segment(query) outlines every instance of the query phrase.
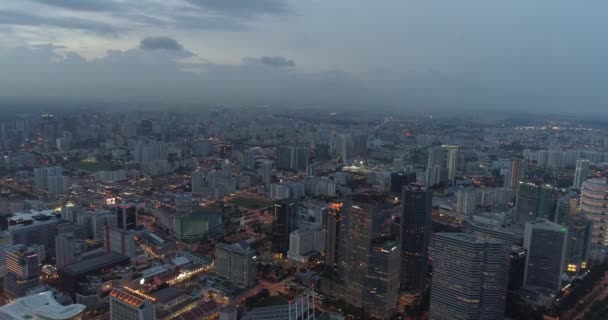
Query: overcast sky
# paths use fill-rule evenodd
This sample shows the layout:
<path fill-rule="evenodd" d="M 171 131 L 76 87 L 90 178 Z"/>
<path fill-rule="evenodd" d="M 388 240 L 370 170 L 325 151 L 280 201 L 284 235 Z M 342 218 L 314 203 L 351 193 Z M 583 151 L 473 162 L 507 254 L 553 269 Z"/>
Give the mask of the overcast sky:
<path fill-rule="evenodd" d="M 495 110 L 608 113 L 608 1 L 524 0 L 497 1 L 479 0 L 91 0 L 0 0 L 0 99 L 47 99 L 70 100 L 139 101 L 198 104 L 302 106 L 308 105 L 377 106 L 412 109 Z"/>

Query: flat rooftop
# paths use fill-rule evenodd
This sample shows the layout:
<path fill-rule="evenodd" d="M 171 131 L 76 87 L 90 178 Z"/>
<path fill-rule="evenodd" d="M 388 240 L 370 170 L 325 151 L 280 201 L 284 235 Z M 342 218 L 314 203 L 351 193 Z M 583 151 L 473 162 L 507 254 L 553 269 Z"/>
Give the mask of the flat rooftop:
<path fill-rule="evenodd" d="M 117 253 L 111 252 L 85 260 L 81 261 L 65 266 L 59 268 L 62 272 L 68 275 L 72 276 L 76 276 L 84 274 L 104 268 L 110 266 L 129 262 L 130 258 L 121 255 Z"/>

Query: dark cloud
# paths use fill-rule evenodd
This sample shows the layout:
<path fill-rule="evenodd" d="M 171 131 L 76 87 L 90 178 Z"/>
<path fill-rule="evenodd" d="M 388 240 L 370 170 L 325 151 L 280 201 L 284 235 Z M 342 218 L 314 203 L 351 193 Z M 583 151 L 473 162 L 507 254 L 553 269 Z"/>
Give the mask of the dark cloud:
<path fill-rule="evenodd" d="M 260 64 L 273 67 L 295 67 L 296 63 L 294 61 L 281 56 L 263 56 L 259 58 L 246 57 L 243 60 L 245 64 Z"/>
<path fill-rule="evenodd" d="M 21 12 L 0 10 L 0 24 L 9 25 L 32 26 L 39 26 L 54 27 L 79 30 L 91 32 L 103 35 L 115 35 L 119 31 L 118 28 L 106 23 L 72 17 L 60 17 L 42 16 Z"/>
<path fill-rule="evenodd" d="M 172 38 L 164 36 L 158 37 L 146 37 L 140 42 L 139 47 L 142 50 L 161 50 L 182 51 L 184 47 L 176 40 Z"/>
<path fill-rule="evenodd" d="M 50 6 L 54 6 L 72 10 L 81 11 L 114 11 L 120 9 L 120 6 L 116 3 L 110 0 L 30 0 L 32 1 Z"/>
<path fill-rule="evenodd" d="M 186 0 L 192 4 L 198 6 L 221 13 L 229 15 L 245 15 L 268 14 L 279 14 L 287 12 L 287 3 L 283 0 L 207 0 Z"/>

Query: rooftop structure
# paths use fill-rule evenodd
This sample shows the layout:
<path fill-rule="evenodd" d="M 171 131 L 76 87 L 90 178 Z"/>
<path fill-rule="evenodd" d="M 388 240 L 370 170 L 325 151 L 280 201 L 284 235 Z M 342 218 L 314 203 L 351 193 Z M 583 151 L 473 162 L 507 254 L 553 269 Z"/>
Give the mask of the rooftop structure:
<path fill-rule="evenodd" d="M 0 307 L 0 320 L 34 320 L 38 319 L 51 320 L 64 320 L 75 319 L 81 315 L 86 307 L 80 304 L 73 304 L 65 307 L 57 302 L 50 291 L 40 293 L 17 299 L 7 305 Z"/>

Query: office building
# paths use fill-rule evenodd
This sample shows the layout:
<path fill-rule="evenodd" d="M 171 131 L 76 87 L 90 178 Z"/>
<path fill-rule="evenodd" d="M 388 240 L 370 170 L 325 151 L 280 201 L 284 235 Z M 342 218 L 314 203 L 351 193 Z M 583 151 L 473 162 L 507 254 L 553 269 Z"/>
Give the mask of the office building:
<path fill-rule="evenodd" d="M 390 179 L 390 188 L 391 192 L 396 194 L 401 195 L 403 190 L 404 186 L 408 186 L 411 183 L 416 182 L 416 172 L 392 172 Z"/>
<path fill-rule="evenodd" d="M 426 285 L 428 269 L 428 249 L 430 238 L 432 231 L 432 191 L 423 189 L 419 187 L 413 186 L 403 191 L 400 221 L 400 246 L 402 262 L 401 265 L 401 289 L 408 290 L 423 291 Z"/>
<path fill-rule="evenodd" d="M 567 240 L 567 228 L 544 219 L 539 219 L 526 223 L 524 242 L 524 247 L 527 251 L 526 266 L 524 277 L 524 287 L 534 290 L 539 289 L 554 292 L 561 290 L 561 276 L 564 270 L 564 265 Z"/>
<path fill-rule="evenodd" d="M 98 240 L 106 240 L 106 231 L 108 227 L 117 227 L 118 225 L 116 214 L 102 212 L 100 213 L 93 213 L 89 215 L 90 219 L 90 231 L 93 239 Z"/>
<path fill-rule="evenodd" d="M 461 233 L 438 233 L 434 235 L 433 258 L 433 274 L 431 287 L 430 320 L 475 319 L 504 319 L 509 270 L 509 262 L 505 244 L 499 241 L 484 239 L 472 235 Z"/>
<path fill-rule="evenodd" d="M 500 222 L 495 221 L 479 216 L 472 216 L 463 220 L 462 225 L 463 233 L 470 234 L 482 239 L 492 239 L 500 241 L 510 248 L 514 241 L 514 234 L 510 231 L 502 226 Z"/>
<path fill-rule="evenodd" d="M 541 185 L 530 182 L 526 182 L 520 181 L 517 190 L 515 216 L 516 222 L 520 224 L 524 224 L 527 222 L 536 220 L 538 218 L 546 219 L 552 221 L 554 218 L 556 210 L 557 198 L 557 193 L 554 187 L 550 185 Z"/>
<path fill-rule="evenodd" d="M 126 230 L 131 230 L 136 228 L 138 221 L 138 214 L 137 209 L 134 205 L 130 204 L 122 204 L 115 207 L 116 211 L 117 227 Z"/>
<path fill-rule="evenodd" d="M 608 219 L 605 218 L 608 213 L 608 184 L 605 179 L 596 178 L 586 180 L 582 185 L 580 201 L 580 211 L 592 224 L 592 230 L 590 250 L 590 259 L 594 261 L 604 261 L 608 247 Z"/>
<path fill-rule="evenodd" d="M 289 249 L 287 253 L 287 258 L 294 261 L 305 263 L 309 261 L 314 255 L 318 255 L 325 250 L 325 231 L 321 228 L 312 228 L 310 229 L 297 229 L 290 233 L 289 240 Z"/>
<path fill-rule="evenodd" d="M 110 294 L 110 320 L 155 320 L 156 318 L 154 301 L 153 301 L 138 294 L 133 290 L 129 290 L 125 288 L 114 288 Z"/>
<path fill-rule="evenodd" d="M 568 228 L 565 261 L 566 264 L 565 269 L 568 273 L 578 273 L 586 271 L 588 267 L 589 253 L 592 231 L 592 224 L 588 219 L 582 216 L 577 216 L 568 221 L 567 228 Z"/>
<path fill-rule="evenodd" d="M 374 225 L 380 221 L 376 219 L 386 206 L 382 197 L 377 194 L 355 194 L 344 200 L 342 209 L 344 213 L 340 232 L 337 275 L 340 279 L 341 287 L 335 292 L 339 297 L 354 305 L 360 306 L 372 316 L 382 318 L 388 317 L 395 311 L 399 287 L 399 273 L 400 265 L 398 244 L 378 233 L 378 228 Z"/>
<path fill-rule="evenodd" d="M 296 217 L 297 207 L 296 203 L 285 201 L 274 203 L 272 210 L 273 210 L 274 219 L 272 223 L 271 250 L 273 253 L 285 256 L 289 248 L 289 234 L 296 229 Z"/>
<path fill-rule="evenodd" d="M 325 241 L 326 239 L 325 250 L 325 263 L 332 268 L 336 269 L 339 258 L 339 240 L 341 237 L 340 233 L 343 216 L 342 209 L 343 211 L 343 202 L 330 202 L 326 215 L 324 218 L 324 224 L 326 232 Z"/>
<path fill-rule="evenodd" d="M 245 244 L 239 243 L 234 244 L 218 243 L 215 247 L 215 271 L 217 275 L 226 279 L 238 287 L 244 288 L 253 286 L 257 281 L 257 264 L 254 251 Z"/>
<path fill-rule="evenodd" d="M 7 320 L 20 320 L 24 319 L 33 320 L 71 320 L 80 319 L 84 312 L 86 306 L 81 304 L 75 304 L 63 305 L 57 301 L 51 291 L 44 291 L 46 292 L 37 293 L 16 299 L 5 305 L 0 308 L 0 319 Z"/>
<path fill-rule="evenodd" d="M 589 165 L 590 161 L 585 159 L 580 159 L 576 161 L 576 165 L 574 179 L 572 187 L 576 189 L 580 189 L 587 178 L 587 177 L 589 173 Z"/>
<path fill-rule="evenodd" d="M 315 298 L 309 291 L 305 291 L 291 300 L 284 303 L 272 306 L 260 307 L 254 308 L 242 316 L 241 320 L 287 320 L 291 319 L 296 320 L 312 320 L 316 318 L 314 302 Z"/>
<path fill-rule="evenodd" d="M 74 234 L 70 233 L 63 233 L 56 236 L 55 240 L 56 262 L 56 266 L 59 267 L 74 263 L 82 259 L 82 255 L 85 250 L 85 244 L 82 238 L 77 238 Z"/>
<path fill-rule="evenodd" d="M 43 245 L 48 256 L 55 256 L 55 240 L 58 230 L 58 225 L 63 220 L 57 219 L 49 219 L 51 220 L 37 221 L 28 225 L 21 225 L 11 226 L 10 230 L 14 244 L 22 244 L 26 246 L 39 245 Z"/>
<path fill-rule="evenodd" d="M 26 246 L 22 244 L 16 244 L 6 249 L 5 256 L 7 269 L 7 273 L 4 279 L 4 293 L 13 298 L 21 297 L 25 295 L 27 290 L 38 285 L 39 268 L 41 261 L 38 253 L 34 248 Z"/>
<path fill-rule="evenodd" d="M 137 246 L 135 240 L 135 234 L 130 230 L 126 230 L 116 227 L 108 227 L 106 233 L 107 236 L 105 244 L 107 253 L 113 252 L 118 253 L 122 255 L 127 257 L 134 258 L 137 256 Z"/>

